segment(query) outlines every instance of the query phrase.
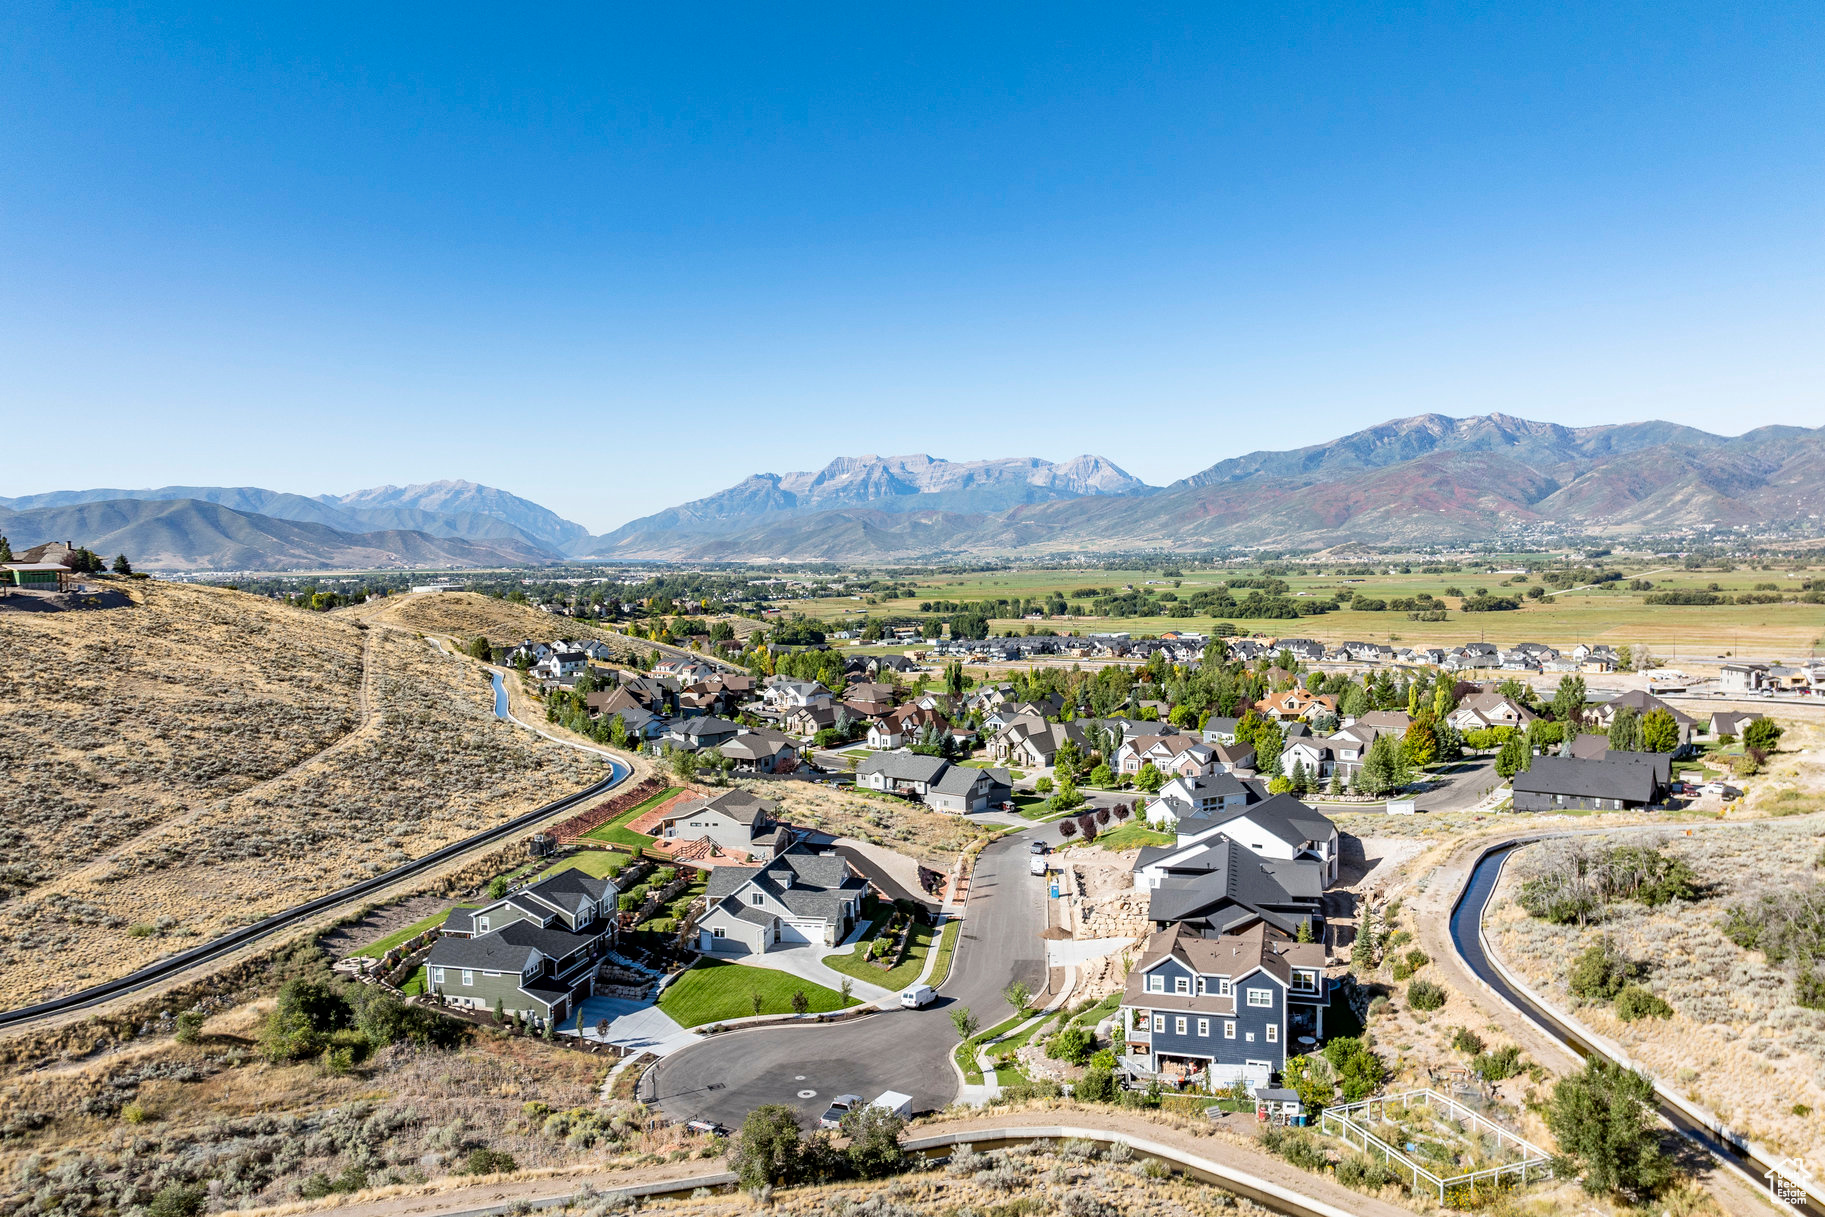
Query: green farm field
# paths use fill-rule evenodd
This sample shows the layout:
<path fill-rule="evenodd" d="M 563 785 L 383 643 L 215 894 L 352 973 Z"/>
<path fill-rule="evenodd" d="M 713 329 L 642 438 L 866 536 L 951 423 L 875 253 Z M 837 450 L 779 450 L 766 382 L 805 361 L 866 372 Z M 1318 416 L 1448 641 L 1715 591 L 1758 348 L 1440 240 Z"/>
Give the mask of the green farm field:
<path fill-rule="evenodd" d="M 1404 611 L 1363 612 L 1346 608 L 1308 618 L 1233 621 L 1245 633 L 1310 637 L 1328 642 L 1347 640 L 1444 645 L 1480 638 L 1499 644 L 1534 640 L 1562 648 L 1585 642 L 1646 646 L 1661 657 L 1722 658 L 1728 655 L 1803 656 L 1825 647 L 1825 605 L 1800 603 L 1696 606 L 1646 604 L 1643 592 L 1630 592 L 1623 583 L 1562 591 L 1502 612 L 1460 612 L 1447 589 L 1519 596 L 1540 580 L 1466 570 L 1447 574 L 1283 575 L 1293 595 L 1328 597 L 1344 587 L 1365 598 L 1389 599 L 1429 593 L 1446 600 L 1451 613 L 1444 622 L 1411 621 Z M 1232 578 L 1259 572 L 1189 570 L 1175 580 L 1155 570 L 1092 570 L 997 571 L 934 576 L 918 584 L 916 596 L 868 606 L 875 614 L 919 617 L 922 601 L 1042 598 L 1085 588 L 1148 588 L 1187 597 Z M 1768 590 L 1797 594 L 1806 578 L 1817 578 L 1823 570 L 1679 570 L 1645 564 L 1627 574 L 1648 579 L 1654 591 L 1713 589 L 1728 593 Z M 1220 617 L 1204 616 L 1070 617 L 1035 623 L 1005 617 L 992 620 L 995 633 L 1018 632 L 1029 624 L 1061 631 L 1157 634 L 1171 629 L 1207 632 Z M 853 620 L 857 602 L 847 599 L 793 601 L 786 609 L 827 621 Z"/>

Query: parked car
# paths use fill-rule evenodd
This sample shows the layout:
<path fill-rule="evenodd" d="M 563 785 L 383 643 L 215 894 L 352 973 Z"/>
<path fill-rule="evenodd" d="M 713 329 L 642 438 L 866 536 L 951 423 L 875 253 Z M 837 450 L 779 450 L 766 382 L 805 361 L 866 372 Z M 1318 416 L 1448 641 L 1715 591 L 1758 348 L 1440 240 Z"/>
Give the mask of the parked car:
<path fill-rule="evenodd" d="M 731 1130 L 717 1122 L 698 1119 L 687 1121 L 686 1126 L 690 1131 L 703 1135 L 726 1137 L 732 1135 Z"/>
<path fill-rule="evenodd" d="M 1049 867 L 1047 860 L 1044 856 L 1034 856 L 1031 860 L 1030 873 L 1042 877 L 1048 873 Z"/>
<path fill-rule="evenodd" d="M 916 984 L 901 992 L 900 997 L 900 1005 L 904 1008 L 921 1008 L 929 1004 L 935 999 L 935 990 L 928 984 Z"/>
<path fill-rule="evenodd" d="M 1040 839 L 1035 839 L 1030 842 L 1030 853 L 1036 855 L 1043 855 L 1049 852 L 1050 847 L 1046 842 Z"/>
<path fill-rule="evenodd" d="M 861 1095 L 845 1094 L 833 1101 L 819 1119 L 819 1128 L 835 1130 L 840 1128 L 842 1118 L 850 1111 L 864 1104 Z"/>

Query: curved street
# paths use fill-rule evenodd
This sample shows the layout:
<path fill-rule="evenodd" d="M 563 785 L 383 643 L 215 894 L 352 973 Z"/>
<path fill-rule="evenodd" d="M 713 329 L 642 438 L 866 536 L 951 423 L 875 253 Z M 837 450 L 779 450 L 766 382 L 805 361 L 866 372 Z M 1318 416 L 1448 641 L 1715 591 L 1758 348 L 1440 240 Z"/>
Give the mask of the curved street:
<path fill-rule="evenodd" d="M 868 1098 L 890 1089 L 910 1094 L 916 1112 L 941 1108 L 955 1099 L 960 1084 L 950 1056 L 958 1040 L 950 1015 L 959 1006 L 968 1006 L 987 1029 L 1013 1012 L 1000 993 L 1015 978 L 1038 990 L 1045 982 L 1043 880 L 1029 873 L 1029 833 L 1016 833 L 987 847 L 978 859 L 950 975 L 933 1004 L 921 1010 L 892 1009 L 848 1023 L 769 1028 L 714 1036 L 657 1063 L 642 1080 L 641 1096 L 677 1119 L 708 1119 L 736 1127 L 751 1109 L 766 1103 L 790 1103 L 812 1122 L 837 1095 L 852 1093 Z"/>

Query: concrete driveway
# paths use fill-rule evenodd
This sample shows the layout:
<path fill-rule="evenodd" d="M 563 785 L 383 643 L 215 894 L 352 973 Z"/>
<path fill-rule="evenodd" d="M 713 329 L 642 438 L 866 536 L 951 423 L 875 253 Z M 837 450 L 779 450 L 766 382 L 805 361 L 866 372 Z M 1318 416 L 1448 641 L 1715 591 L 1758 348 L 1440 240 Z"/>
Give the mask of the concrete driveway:
<path fill-rule="evenodd" d="M 678 1024 L 654 1004 L 631 999 L 591 996 L 581 1000 L 577 1014 L 559 1025 L 558 1031 L 577 1031 L 580 1023 L 583 1039 L 614 1044 L 635 1051 L 645 1051 L 664 1056 L 695 1043 L 699 1037 Z M 598 1027 L 604 1019 L 609 1023 L 607 1036 L 602 1035 Z"/>
<path fill-rule="evenodd" d="M 1042 880 L 1029 874 L 1026 833 L 990 845 L 978 861 L 952 972 L 934 1004 L 922 1010 L 893 1009 L 843 1024 L 761 1029 L 713 1036 L 660 1062 L 642 1079 L 641 1096 L 677 1119 L 706 1118 L 736 1127 L 754 1106 L 785 1102 L 813 1120 L 836 1094 L 853 1093 L 873 1096 L 891 1088 L 912 1095 L 916 1110 L 932 1110 L 948 1104 L 958 1093 L 958 1079 L 948 1059 L 958 1039 L 949 1015 L 959 1006 L 969 1006 L 985 1029 L 1013 1013 L 1000 991 L 1016 978 L 1040 990 L 1047 979 L 1043 940 L 1038 936 L 1046 924 Z"/>

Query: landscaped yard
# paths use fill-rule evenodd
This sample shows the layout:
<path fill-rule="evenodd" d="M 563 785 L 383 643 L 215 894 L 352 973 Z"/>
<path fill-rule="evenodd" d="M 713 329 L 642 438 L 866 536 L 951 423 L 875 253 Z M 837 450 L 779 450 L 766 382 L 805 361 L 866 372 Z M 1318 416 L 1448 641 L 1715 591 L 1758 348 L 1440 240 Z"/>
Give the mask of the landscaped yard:
<path fill-rule="evenodd" d="M 946 922 L 937 948 L 938 957 L 928 981 L 935 989 L 943 984 L 948 977 L 962 922 L 953 918 Z"/>
<path fill-rule="evenodd" d="M 1149 829 L 1142 820 L 1134 818 L 1114 829 L 1099 833 L 1095 843 L 1105 849 L 1119 851 L 1151 846 L 1172 845 L 1176 840 L 1175 835 Z"/>
<path fill-rule="evenodd" d="M 625 825 L 667 800 L 677 795 L 683 788 L 668 787 L 585 834 L 585 838 L 623 845 L 636 850 L 643 849 L 652 844 L 654 838 L 628 829 Z"/>
<path fill-rule="evenodd" d="M 761 995 L 760 1014 L 793 1014 L 792 996 L 802 990 L 809 1002 L 808 1013 L 828 1013 L 861 1003 L 855 997 L 845 1001 L 840 993 L 784 972 L 721 961 L 699 963 L 665 990 L 658 1002 L 660 1009 L 682 1026 L 689 1027 L 755 1016 L 752 994 Z"/>
<path fill-rule="evenodd" d="M 915 922 L 904 960 L 891 970 L 883 970 L 862 958 L 861 953 L 869 940 L 865 938 L 847 953 L 825 956 L 823 962 L 834 970 L 861 980 L 893 990 L 898 990 L 915 983 L 923 971 L 927 956 L 937 935 L 933 926 Z"/>
<path fill-rule="evenodd" d="M 572 869 L 577 869 L 592 877 L 600 879 L 611 877 L 630 862 L 629 856 L 623 853 L 601 850 L 585 850 L 556 864 L 539 875 L 539 880 Z"/>
<path fill-rule="evenodd" d="M 428 929 L 441 926 L 449 916 L 451 909 L 440 912 L 399 930 L 369 945 L 360 948 L 358 953 L 376 958 L 383 956 L 386 952 L 405 943 Z M 457 908 L 475 907 L 468 905 L 456 905 Z"/>

